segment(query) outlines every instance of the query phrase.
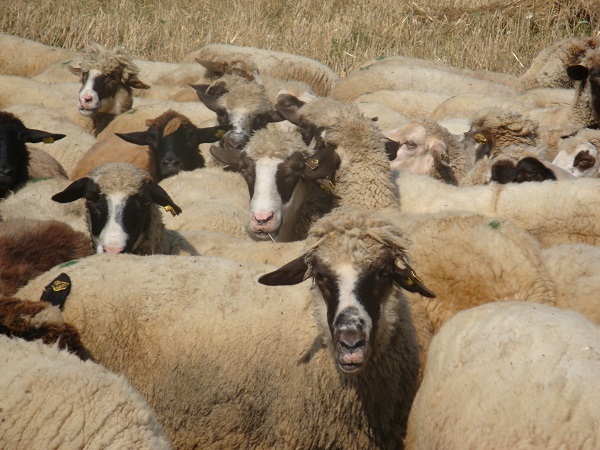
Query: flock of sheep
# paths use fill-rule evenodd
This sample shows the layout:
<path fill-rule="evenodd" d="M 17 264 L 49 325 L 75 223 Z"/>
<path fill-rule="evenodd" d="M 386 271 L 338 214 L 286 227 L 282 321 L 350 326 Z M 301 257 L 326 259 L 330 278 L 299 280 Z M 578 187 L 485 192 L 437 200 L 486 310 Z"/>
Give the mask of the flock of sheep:
<path fill-rule="evenodd" d="M 523 76 L 459 69 L 434 62 L 397 56 L 373 60 L 340 80 L 327 66 L 300 56 L 246 47 L 207 44 L 177 64 L 137 60 L 121 49 L 92 44 L 82 52 L 72 52 L 7 35 L 0 35 L 0 335 L 0 448 L 439 449 L 492 448 L 503 449 L 600 448 L 600 312 L 600 154 L 600 39 L 567 38 L 541 52 Z"/>

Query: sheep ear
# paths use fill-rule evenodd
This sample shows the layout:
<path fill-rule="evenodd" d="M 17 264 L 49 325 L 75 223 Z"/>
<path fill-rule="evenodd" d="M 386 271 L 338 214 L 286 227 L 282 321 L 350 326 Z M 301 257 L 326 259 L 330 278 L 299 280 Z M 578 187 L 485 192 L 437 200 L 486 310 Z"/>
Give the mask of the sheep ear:
<path fill-rule="evenodd" d="M 218 97 L 213 96 L 197 90 L 196 92 L 199 99 L 205 106 L 211 110 L 216 113 L 220 113 L 223 109 L 218 103 Z"/>
<path fill-rule="evenodd" d="M 217 146 L 211 146 L 210 153 L 220 162 L 236 170 L 240 165 L 241 151 L 239 150 Z"/>
<path fill-rule="evenodd" d="M 195 57 L 195 61 L 204 67 L 207 71 L 212 72 L 218 75 L 224 75 L 225 73 L 226 68 L 225 64 L 213 61 L 207 60 L 203 60 Z"/>
<path fill-rule="evenodd" d="M 587 79 L 589 73 L 589 69 L 582 65 L 574 65 L 567 67 L 566 71 L 570 79 L 577 81 L 579 81 Z"/>
<path fill-rule="evenodd" d="M 501 184 L 505 184 L 515 182 L 517 175 L 517 170 L 513 162 L 509 160 L 502 160 L 493 164 L 491 170 L 491 181 L 496 182 Z"/>
<path fill-rule="evenodd" d="M 190 84 L 188 85 L 198 92 L 207 93 L 208 90 L 210 86 L 209 84 Z"/>
<path fill-rule="evenodd" d="M 386 138 L 385 146 L 385 150 L 389 161 L 393 161 L 397 157 L 397 153 L 400 146 L 400 143 L 397 141 L 391 140 L 393 139 Z"/>
<path fill-rule="evenodd" d="M 429 298 L 434 298 L 437 296 L 432 291 L 428 289 L 418 277 L 410 266 L 405 263 L 402 264 L 406 267 L 402 268 L 396 265 L 393 275 L 393 280 L 402 288 L 410 292 L 418 293 Z"/>
<path fill-rule="evenodd" d="M 224 134 L 231 129 L 231 125 L 222 125 L 204 128 L 197 128 L 194 134 L 196 144 L 211 143 L 216 142 L 223 138 Z"/>
<path fill-rule="evenodd" d="M 67 68 L 69 71 L 70 72 L 75 75 L 81 77 L 82 71 L 82 69 L 80 68 L 74 67 L 70 65 L 68 65 Z"/>
<path fill-rule="evenodd" d="M 266 274 L 259 277 L 258 282 L 264 285 L 272 286 L 295 285 L 307 279 L 308 266 L 305 261 L 305 255 L 302 255 L 281 267 L 275 271 Z"/>
<path fill-rule="evenodd" d="M 177 205 L 176 205 L 164 189 L 154 181 L 149 181 L 144 186 L 153 202 L 159 205 L 164 207 L 166 211 L 170 211 L 173 216 L 180 214 L 183 210 Z"/>
<path fill-rule="evenodd" d="M 140 131 L 142 132 L 119 133 L 114 134 L 127 142 L 137 145 L 148 145 L 148 135 L 147 131 Z"/>
<path fill-rule="evenodd" d="M 278 97 L 275 109 L 287 120 L 298 126 L 301 126 L 301 117 L 298 113 L 298 111 L 305 103 L 300 100 L 296 97 L 288 94 L 282 94 L 278 96 Z"/>
<path fill-rule="evenodd" d="M 33 129 L 26 129 L 21 135 L 22 142 L 37 143 L 41 142 L 46 143 L 52 143 L 63 138 L 67 135 L 61 134 L 50 133 L 45 131 Z"/>
<path fill-rule="evenodd" d="M 61 203 L 69 203 L 79 199 L 83 198 L 86 192 L 88 184 L 91 180 L 91 179 L 87 177 L 83 177 L 73 182 L 62 191 L 56 194 L 51 197 L 52 200 Z"/>
<path fill-rule="evenodd" d="M 149 89 L 151 86 L 141 81 L 137 76 L 138 75 L 130 75 L 126 82 L 127 85 L 133 88 L 138 89 Z"/>
<path fill-rule="evenodd" d="M 428 148 L 432 153 L 435 161 L 446 167 L 451 168 L 452 166 L 449 156 L 447 152 L 447 147 L 445 143 L 439 139 L 435 139 Z"/>

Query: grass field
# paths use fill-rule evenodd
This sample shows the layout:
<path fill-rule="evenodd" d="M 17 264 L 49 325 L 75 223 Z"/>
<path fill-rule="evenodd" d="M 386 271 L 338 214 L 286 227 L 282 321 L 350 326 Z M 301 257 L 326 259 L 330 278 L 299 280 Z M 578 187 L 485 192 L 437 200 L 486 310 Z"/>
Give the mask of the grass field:
<path fill-rule="evenodd" d="M 282 51 L 310 57 L 325 63 L 342 76 L 365 61 L 378 56 L 401 55 L 438 60 L 451 65 L 521 74 L 541 49 L 564 37 L 579 36 L 594 36 L 600 34 L 600 0 L 465 0 L 427 0 L 390 2 L 385 0 L 172 0 L 39 0 L 1 0 L 0 7 L 1 31 L 52 45 L 78 50 L 93 41 L 108 46 L 121 45 L 138 58 L 161 61 L 178 61 L 186 54 L 208 43 L 227 43 Z"/>

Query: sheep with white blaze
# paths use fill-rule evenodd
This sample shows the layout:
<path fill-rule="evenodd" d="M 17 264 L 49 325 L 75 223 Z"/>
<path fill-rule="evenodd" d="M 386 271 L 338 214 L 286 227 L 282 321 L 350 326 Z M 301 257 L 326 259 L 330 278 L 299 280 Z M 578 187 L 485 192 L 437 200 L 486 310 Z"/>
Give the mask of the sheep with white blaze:
<path fill-rule="evenodd" d="M 578 313 L 526 302 L 509 302 L 484 305 L 462 312 L 446 323 L 432 340 L 423 381 L 413 403 L 409 419 L 406 448 L 411 450 L 484 448 L 555 449 L 574 448 L 588 450 L 597 449 L 600 443 L 600 396 L 600 380 L 597 375 L 600 368 L 600 327 Z"/>
<path fill-rule="evenodd" d="M 80 77 L 81 87 L 79 94 L 79 111 L 83 116 L 92 118 L 92 133 L 96 135 L 103 130 L 106 126 L 115 116 L 123 113 L 131 108 L 133 103 L 132 89 L 147 89 L 151 87 L 144 83 L 138 78 L 139 70 L 129 55 L 125 53 L 123 49 L 119 47 L 110 50 L 98 44 L 87 47 L 84 59 L 80 63 L 80 68 L 69 66 L 69 70 L 74 74 Z"/>
<path fill-rule="evenodd" d="M 73 182 L 62 191 L 53 195 L 52 200 L 61 203 L 68 203 L 80 199 L 85 199 L 88 227 L 97 253 L 134 253 L 142 255 L 164 253 L 164 226 L 158 204 L 175 215 L 181 213 L 181 209 L 157 183 L 151 180 L 149 174 L 136 166 L 128 163 L 120 163 L 116 162 L 103 165 L 91 171 L 88 177 L 81 178 Z"/>
<path fill-rule="evenodd" d="M 85 362 L 67 352 L 40 342 L 29 342 L 19 339 L 0 336 L 0 387 L 3 393 L 0 403 L 0 447 L 8 449 L 24 448 L 39 449 L 45 448 L 130 449 L 169 450 L 171 446 L 156 416 L 144 398 L 132 387 L 124 376 L 112 373 L 103 367 L 90 361 Z"/>

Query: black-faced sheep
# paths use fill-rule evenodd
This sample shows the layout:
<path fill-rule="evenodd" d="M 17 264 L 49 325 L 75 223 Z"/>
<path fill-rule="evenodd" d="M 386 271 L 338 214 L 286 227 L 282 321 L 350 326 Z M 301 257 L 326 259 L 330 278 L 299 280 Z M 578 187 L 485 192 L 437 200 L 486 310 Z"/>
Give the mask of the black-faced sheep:
<path fill-rule="evenodd" d="M 6 197 L 10 192 L 22 186 L 29 179 L 28 170 L 30 158 L 26 143 L 49 142 L 63 138 L 65 135 L 27 128 L 16 116 L 10 113 L 0 111 L 0 198 Z"/>
<path fill-rule="evenodd" d="M 88 227 L 97 253 L 133 253 L 144 255 L 164 252 L 164 228 L 160 211 L 157 205 L 163 206 L 174 215 L 181 213 L 181 209 L 171 199 L 164 189 L 150 179 L 149 174 L 136 166 L 128 163 L 109 163 L 92 170 L 88 177 L 81 178 L 73 182 L 62 191 L 52 196 L 52 200 L 61 203 L 68 203 L 80 199 L 85 199 Z"/>
<path fill-rule="evenodd" d="M 69 66 L 69 70 L 74 74 L 80 77 L 81 87 L 79 94 L 79 111 L 83 116 L 92 118 L 92 133 L 97 136 L 117 114 L 121 114 L 130 109 L 133 103 L 132 89 L 147 89 L 151 87 L 142 82 L 138 77 L 139 70 L 130 57 L 119 47 L 109 50 L 98 44 L 94 44 L 88 47 L 79 68 Z"/>

